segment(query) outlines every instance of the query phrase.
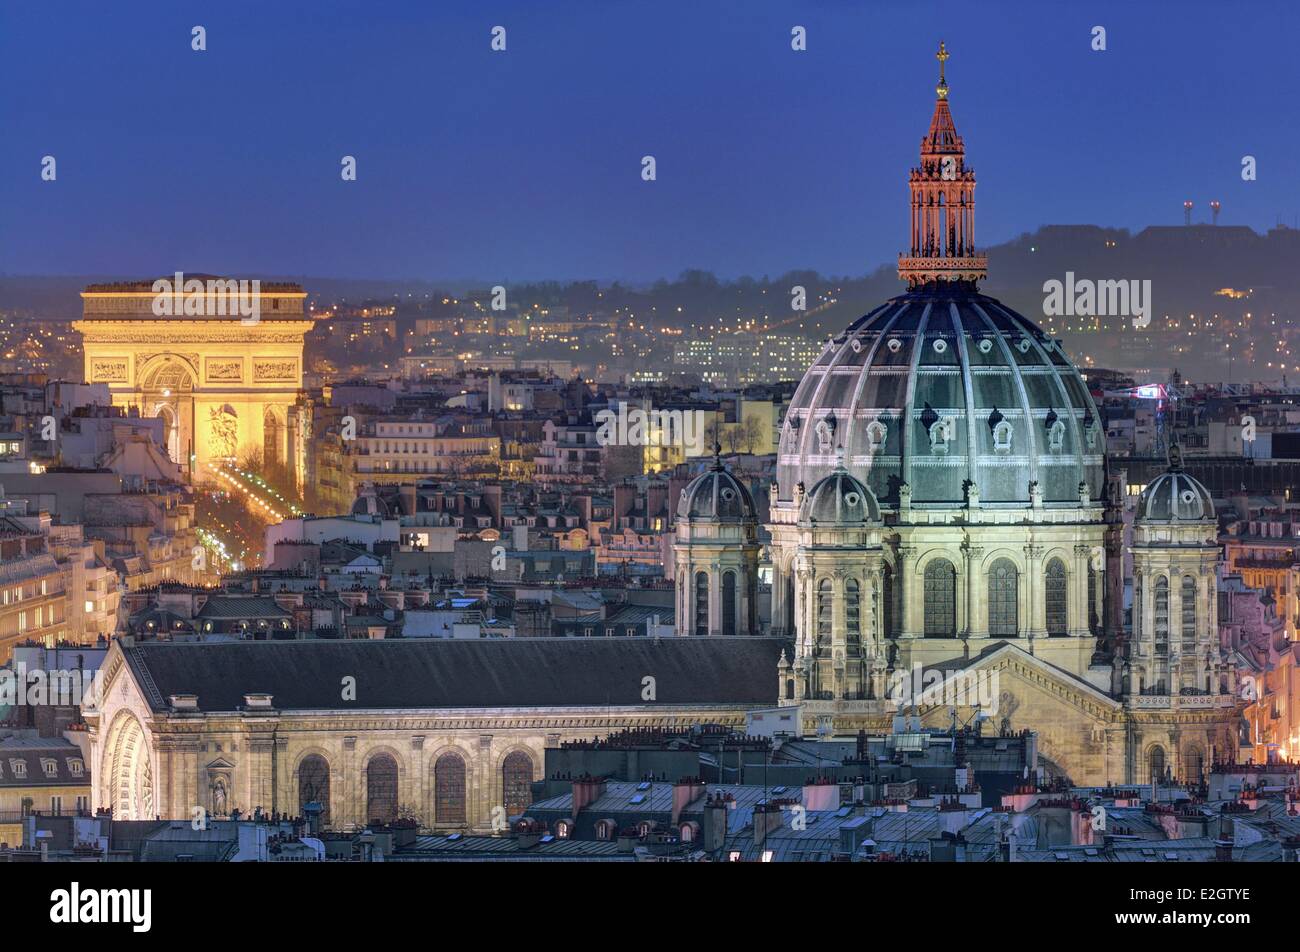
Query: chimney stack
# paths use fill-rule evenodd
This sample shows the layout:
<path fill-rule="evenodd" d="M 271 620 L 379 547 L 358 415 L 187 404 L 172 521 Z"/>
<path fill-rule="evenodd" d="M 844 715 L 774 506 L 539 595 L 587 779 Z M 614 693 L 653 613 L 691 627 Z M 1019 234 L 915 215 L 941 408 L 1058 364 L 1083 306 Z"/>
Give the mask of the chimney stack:
<path fill-rule="evenodd" d="M 704 781 L 697 777 L 686 777 L 678 780 L 673 786 L 671 821 L 672 825 L 676 827 L 685 809 L 701 795 L 705 792 L 706 788 Z"/>

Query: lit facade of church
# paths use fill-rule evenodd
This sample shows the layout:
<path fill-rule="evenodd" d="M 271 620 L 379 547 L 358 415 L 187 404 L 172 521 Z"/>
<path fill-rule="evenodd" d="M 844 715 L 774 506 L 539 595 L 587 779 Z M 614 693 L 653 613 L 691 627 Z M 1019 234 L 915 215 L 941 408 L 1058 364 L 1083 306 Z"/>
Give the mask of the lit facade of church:
<path fill-rule="evenodd" d="M 942 44 L 937 102 L 917 168 L 911 171 L 911 247 L 898 264 L 908 288 L 831 339 L 799 385 L 784 420 L 771 496 L 772 634 L 795 642 L 779 669 L 781 704 L 800 705 L 805 732 L 886 731 L 900 705 L 930 727 L 989 720 L 994 730 L 1035 730 L 1044 766 L 1079 783 L 1147 782 L 1153 773 L 1197 780 L 1210 761 L 1234 758 L 1239 717 L 1234 671 L 1220 651 L 1216 613 L 1216 520 L 1208 492 L 1176 463 L 1140 497 L 1131 546 L 1135 567 L 1132 631 L 1123 628 L 1123 487 L 1107 479 L 1101 418 L 1084 381 L 1058 343 L 1024 317 L 976 290 L 988 267 L 974 245 L 974 175 L 950 113 Z M 736 633 L 717 620 L 744 615 L 725 601 L 748 589 L 738 549 L 678 578 L 678 633 Z M 697 519 L 699 486 L 721 483 L 713 472 L 686 489 L 679 512 L 678 553 L 690 553 L 725 532 L 744 539 L 749 529 L 734 511 Z M 890 686 L 919 682 L 929 671 L 996 688 L 992 696 L 902 695 Z"/>

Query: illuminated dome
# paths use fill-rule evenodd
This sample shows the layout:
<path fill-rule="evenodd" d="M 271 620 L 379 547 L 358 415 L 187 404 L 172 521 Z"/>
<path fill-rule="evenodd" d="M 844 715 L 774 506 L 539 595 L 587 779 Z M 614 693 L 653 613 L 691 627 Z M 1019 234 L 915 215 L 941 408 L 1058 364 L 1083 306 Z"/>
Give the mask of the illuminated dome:
<path fill-rule="evenodd" d="M 916 288 L 877 307 L 831 341 L 803 378 L 791 403 L 781 437 L 777 472 L 781 499 L 791 499 L 798 483 L 811 486 L 834 469 L 837 449 L 843 447 L 848 471 L 867 485 L 886 506 L 898 506 L 900 483 L 910 486 L 912 504 L 964 505 L 967 483 L 974 483 L 982 506 L 1030 504 L 1030 484 L 1036 481 L 1044 505 L 1079 505 L 1082 483 L 1093 500 L 1103 495 L 1103 436 L 1097 411 L 1082 377 L 1058 345 L 1030 320 L 970 287 L 939 283 Z"/>
<path fill-rule="evenodd" d="M 1175 464 L 1167 471 L 1156 477 L 1141 494 L 1136 506 L 1135 520 L 1146 523 L 1167 523 L 1215 520 L 1216 513 L 1210 492 L 1206 487 Z"/>

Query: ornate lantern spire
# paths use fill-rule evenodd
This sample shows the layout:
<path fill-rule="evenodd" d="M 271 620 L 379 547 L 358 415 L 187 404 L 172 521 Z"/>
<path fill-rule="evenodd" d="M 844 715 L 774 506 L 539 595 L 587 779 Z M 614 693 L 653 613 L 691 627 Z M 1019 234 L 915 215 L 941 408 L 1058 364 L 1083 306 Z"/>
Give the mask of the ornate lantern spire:
<path fill-rule="evenodd" d="M 945 67 L 950 54 L 942 40 L 936 56 L 941 67 L 936 102 L 929 130 L 921 144 L 919 168 L 912 169 L 909 179 L 911 195 L 911 249 L 909 254 L 899 256 L 899 275 L 912 288 L 951 282 L 972 288 L 987 274 L 987 256 L 975 254 L 974 237 L 974 172 L 966 167 L 963 141 L 956 132 L 949 106 Z"/>

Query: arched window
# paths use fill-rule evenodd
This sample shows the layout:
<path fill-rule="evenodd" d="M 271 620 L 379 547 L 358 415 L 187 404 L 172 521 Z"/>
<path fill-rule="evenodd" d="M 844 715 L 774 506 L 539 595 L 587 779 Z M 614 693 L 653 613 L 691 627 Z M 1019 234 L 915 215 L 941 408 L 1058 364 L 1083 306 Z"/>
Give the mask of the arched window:
<path fill-rule="evenodd" d="M 924 632 L 927 637 L 953 637 L 956 633 L 956 571 L 952 563 L 940 558 L 931 561 L 926 567 L 924 575 Z"/>
<path fill-rule="evenodd" d="M 1015 637 L 1018 633 L 1018 572 L 1014 564 L 1009 559 L 997 559 L 990 568 L 988 578 L 988 587 L 989 635 L 994 636 Z"/>
<path fill-rule="evenodd" d="M 601 820 L 596 825 L 595 831 L 597 840 L 602 841 L 607 841 L 613 838 L 615 827 L 613 820 Z"/>
<path fill-rule="evenodd" d="M 1157 694 L 1168 693 L 1170 620 L 1169 615 L 1169 580 L 1162 576 L 1156 579 L 1153 592 L 1154 608 L 1154 659 L 1153 686 Z"/>
<path fill-rule="evenodd" d="M 328 825 L 330 813 L 330 776 L 328 763 L 322 756 L 313 754 L 302 759 L 298 769 L 299 814 L 305 816 L 305 805 L 314 802 L 319 803 L 321 807 L 320 821 L 323 826 Z"/>
<path fill-rule="evenodd" d="M 1200 747 L 1191 747 L 1185 752 L 1184 759 L 1186 774 L 1185 779 L 1189 782 L 1198 784 L 1202 781 L 1203 763 L 1203 755 Z"/>
<path fill-rule="evenodd" d="M 817 618 L 817 640 L 819 644 L 830 644 L 832 629 L 832 616 L 833 604 L 832 585 L 830 579 L 822 579 L 818 585 Z"/>
<path fill-rule="evenodd" d="M 893 637 L 896 633 L 895 623 L 896 615 L 895 591 L 894 576 L 892 567 L 886 564 L 882 571 L 882 620 L 881 631 L 882 637 Z"/>
<path fill-rule="evenodd" d="M 1100 618 L 1097 593 L 1098 572 L 1089 563 L 1087 579 L 1087 598 L 1088 628 L 1091 633 L 1096 634 L 1100 628 Z"/>
<path fill-rule="evenodd" d="M 532 801 L 533 762 L 531 757 L 523 751 L 515 751 L 507 756 L 503 764 L 503 795 L 507 816 L 515 816 L 523 813 Z"/>
<path fill-rule="evenodd" d="M 441 824 L 464 825 L 466 821 L 466 770 L 464 760 L 458 753 L 446 752 L 437 758 L 434 768 L 435 806 L 434 822 Z"/>
<path fill-rule="evenodd" d="M 397 818 L 398 798 L 398 767 L 394 758 L 387 754 L 379 754 L 370 760 L 367 766 L 367 820 L 389 823 Z"/>
<path fill-rule="evenodd" d="M 680 838 L 683 843 L 689 843 L 694 842 L 694 825 L 691 823 L 683 823 L 680 828 Z"/>
<path fill-rule="evenodd" d="M 695 617 L 694 634 L 699 635 L 708 635 L 708 577 L 706 572 L 696 572 L 695 579 Z"/>
<path fill-rule="evenodd" d="M 736 575 L 732 570 L 723 573 L 722 598 L 722 634 L 727 635 L 736 635 Z"/>
<path fill-rule="evenodd" d="M 1191 576 L 1184 576 L 1182 581 L 1181 606 L 1182 639 L 1185 644 L 1194 644 L 1196 637 L 1196 605 L 1197 587 L 1195 578 Z"/>
<path fill-rule="evenodd" d="M 561 820 L 556 823 L 556 837 L 560 839 L 568 839 L 571 834 L 571 826 L 569 821 Z"/>
<path fill-rule="evenodd" d="M 1148 756 L 1149 760 L 1149 779 L 1160 781 L 1164 780 L 1165 766 L 1165 753 L 1162 747 L 1157 745 L 1151 748 Z"/>
<path fill-rule="evenodd" d="M 1045 592 L 1046 618 L 1047 632 L 1049 636 L 1062 636 L 1068 634 L 1068 578 L 1064 563 L 1060 559 L 1054 558 L 1047 564 Z"/>
<path fill-rule="evenodd" d="M 858 643 L 860 639 L 860 616 L 861 610 L 860 585 L 857 579 L 850 578 L 845 581 L 845 596 L 846 630 L 847 640 L 851 643 Z"/>

